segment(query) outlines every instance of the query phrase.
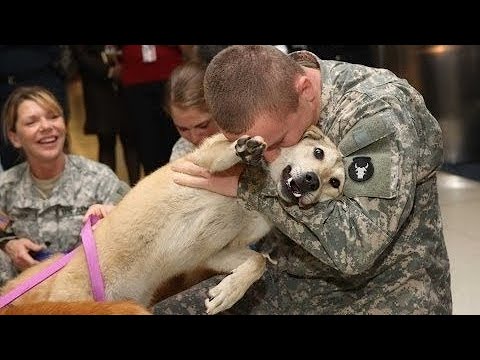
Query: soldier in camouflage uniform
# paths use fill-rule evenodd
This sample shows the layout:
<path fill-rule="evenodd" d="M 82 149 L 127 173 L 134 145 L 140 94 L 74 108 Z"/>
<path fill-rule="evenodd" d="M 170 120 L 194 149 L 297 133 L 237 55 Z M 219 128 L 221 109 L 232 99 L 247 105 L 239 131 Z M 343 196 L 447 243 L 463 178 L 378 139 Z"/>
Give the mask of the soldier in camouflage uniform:
<path fill-rule="evenodd" d="M 17 269 L 22 269 L 35 264 L 34 259 L 28 254 L 28 250 L 39 251 L 42 244 L 49 253 L 67 251 L 78 244 L 83 217 L 92 204 L 115 204 L 129 191 L 129 186 L 120 180 L 110 168 L 97 162 L 76 155 L 67 155 L 63 152 L 66 130 L 62 109 L 51 93 L 40 87 L 23 87 L 14 91 L 7 102 L 3 114 L 4 127 L 13 145 L 24 150 L 26 161 L 0 174 L 0 277 L 0 285 L 17 273 Z"/>
<path fill-rule="evenodd" d="M 441 131 L 437 122 L 427 109 L 421 95 L 405 81 L 389 71 L 335 61 L 322 61 L 312 53 L 301 51 L 286 56 L 268 47 L 256 46 L 234 46 L 220 53 L 208 67 L 205 79 L 205 94 L 210 110 L 226 135 L 232 140 L 245 133 L 264 137 L 269 147 L 265 153 L 266 161 L 273 159 L 278 146 L 290 146 L 297 142 L 301 133 L 312 123 L 317 123 L 338 146 L 343 154 L 346 173 L 344 196 L 337 200 L 322 202 L 308 209 L 285 205 L 279 198 L 273 184 L 262 169 L 248 167 L 239 178 L 237 195 L 247 207 L 263 212 L 285 235 L 260 247 L 278 261 L 277 265 L 269 264 L 263 277 L 251 287 L 240 301 L 225 313 L 248 314 L 452 314 L 449 262 L 443 235 L 436 180 L 436 172 L 442 162 L 443 152 Z M 217 276 L 157 305 L 155 313 L 205 313 L 204 302 L 207 288 L 219 281 Z M 178 170 L 191 175 L 182 177 L 183 184 L 205 188 L 233 197 L 237 191 L 236 186 L 222 187 L 214 175 L 200 180 L 195 171 L 184 168 Z M 273 79 L 268 85 L 295 84 L 298 102 L 288 107 L 288 96 L 279 101 L 278 92 L 261 86 Z M 289 70 L 292 74 L 290 83 L 287 74 Z"/>

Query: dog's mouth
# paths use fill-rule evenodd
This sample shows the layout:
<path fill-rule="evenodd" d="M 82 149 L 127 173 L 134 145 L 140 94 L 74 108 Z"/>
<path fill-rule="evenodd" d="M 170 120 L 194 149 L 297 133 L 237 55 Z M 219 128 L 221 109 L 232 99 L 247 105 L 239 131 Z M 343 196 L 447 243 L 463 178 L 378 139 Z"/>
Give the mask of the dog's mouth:
<path fill-rule="evenodd" d="M 289 165 L 283 169 L 280 190 L 280 194 L 285 201 L 292 203 L 298 203 L 303 194 L 302 193 L 298 185 L 295 180 L 291 174 L 292 167 Z"/>

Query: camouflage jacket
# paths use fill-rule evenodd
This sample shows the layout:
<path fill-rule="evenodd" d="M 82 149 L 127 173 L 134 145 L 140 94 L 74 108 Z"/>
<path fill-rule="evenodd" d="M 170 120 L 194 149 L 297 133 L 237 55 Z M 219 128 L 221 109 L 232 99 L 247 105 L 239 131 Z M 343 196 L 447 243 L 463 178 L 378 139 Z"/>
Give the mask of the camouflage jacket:
<path fill-rule="evenodd" d="M 47 199 L 43 199 L 35 189 L 27 163 L 20 164 L 0 174 L 0 211 L 8 215 L 12 222 L 11 227 L 16 236 L 28 238 L 35 242 L 48 245 L 48 250 L 52 252 L 65 251 L 76 245 L 78 240 L 82 224 L 82 219 L 89 206 L 96 203 L 105 203 L 116 204 L 130 189 L 128 185 L 120 180 L 110 168 L 100 163 L 75 155 L 67 155 L 64 171 L 52 190 L 51 196 Z"/>
<path fill-rule="evenodd" d="M 171 155 L 169 161 L 171 162 L 176 160 L 191 152 L 196 148 L 194 144 L 182 137 L 180 137 L 174 145 L 172 149 Z"/>
<path fill-rule="evenodd" d="M 248 208 L 257 210 L 264 214 L 287 236 L 284 240 L 266 245 L 279 260 L 276 271 L 286 274 L 289 280 L 279 284 L 281 297 L 290 299 L 292 313 L 451 313 L 451 299 L 449 262 L 444 241 L 436 182 L 436 171 L 441 164 L 443 156 L 442 136 L 439 124 L 426 108 L 422 96 L 404 80 L 397 77 L 390 71 L 335 61 L 324 61 L 305 50 L 290 55 L 302 65 L 320 69 L 322 83 L 320 127 L 339 147 L 343 155 L 346 172 L 344 195 L 338 200 L 322 202 L 307 210 L 285 204 L 278 197 L 274 185 L 261 168 L 248 168 L 241 176 L 238 194 Z M 362 167 L 364 176 L 357 169 Z"/>

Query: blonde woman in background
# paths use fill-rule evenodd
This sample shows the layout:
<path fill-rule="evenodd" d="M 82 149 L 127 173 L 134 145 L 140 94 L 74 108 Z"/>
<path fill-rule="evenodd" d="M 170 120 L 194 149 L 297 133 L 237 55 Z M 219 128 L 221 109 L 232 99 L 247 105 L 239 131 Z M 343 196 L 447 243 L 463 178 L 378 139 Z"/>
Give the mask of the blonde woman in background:
<path fill-rule="evenodd" d="M 205 102 L 203 88 L 203 80 L 206 66 L 202 62 L 192 61 L 178 67 L 173 71 L 166 89 L 166 109 L 170 116 L 181 137 L 177 141 L 173 147 L 170 160 L 173 161 L 181 157 L 195 149 L 204 139 L 218 132 L 218 129 L 215 122 L 212 118 Z"/>

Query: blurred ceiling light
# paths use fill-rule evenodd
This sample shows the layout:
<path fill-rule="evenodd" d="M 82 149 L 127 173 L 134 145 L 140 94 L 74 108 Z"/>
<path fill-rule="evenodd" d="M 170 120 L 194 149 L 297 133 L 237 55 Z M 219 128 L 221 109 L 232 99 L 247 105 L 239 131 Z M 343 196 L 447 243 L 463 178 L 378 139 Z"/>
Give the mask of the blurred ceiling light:
<path fill-rule="evenodd" d="M 436 55 L 440 55 L 450 51 L 454 50 L 455 46 L 449 45 L 431 45 L 433 46 L 429 46 L 425 49 L 422 51 L 428 54 Z"/>

